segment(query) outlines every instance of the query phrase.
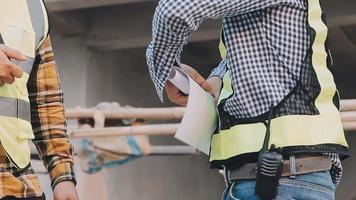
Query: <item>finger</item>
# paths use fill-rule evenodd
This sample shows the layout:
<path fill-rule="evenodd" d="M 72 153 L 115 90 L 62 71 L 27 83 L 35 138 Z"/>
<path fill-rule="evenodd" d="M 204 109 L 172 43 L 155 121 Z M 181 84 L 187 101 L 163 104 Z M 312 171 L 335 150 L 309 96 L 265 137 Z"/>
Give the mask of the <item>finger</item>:
<path fill-rule="evenodd" d="M 211 85 L 207 82 L 207 80 L 202 77 L 195 69 L 183 64 L 180 64 L 181 68 L 189 74 L 191 78 L 201 86 L 205 91 L 210 92 L 212 89 Z"/>
<path fill-rule="evenodd" d="M 22 68 L 12 63 L 9 63 L 11 69 L 10 72 L 13 77 L 17 78 L 21 78 L 23 74 L 23 72 Z"/>
<path fill-rule="evenodd" d="M 210 77 L 207 81 L 210 85 L 212 87 L 212 91 L 211 89 L 210 93 L 215 99 L 217 103 L 218 100 L 220 95 L 220 93 L 222 89 L 221 86 L 222 88 L 222 79 L 220 77 L 214 76 L 212 77 Z"/>
<path fill-rule="evenodd" d="M 183 94 L 182 92 L 179 92 L 174 95 L 171 95 L 170 98 L 172 99 L 170 99 L 172 102 L 177 104 L 181 106 L 186 106 L 188 100 L 188 96 Z"/>
<path fill-rule="evenodd" d="M 179 93 L 179 89 L 173 84 L 169 81 L 167 81 L 165 85 L 165 89 L 168 96 L 173 95 L 177 93 Z"/>
<path fill-rule="evenodd" d="M 200 76 L 195 79 L 195 80 L 205 91 L 210 92 L 212 91 L 212 86 L 202 77 Z"/>
<path fill-rule="evenodd" d="M 6 63 L 11 62 L 5 53 L 0 50 L 0 62 L 2 63 Z"/>
<path fill-rule="evenodd" d="M 185 107 L 187 104 L 188 100 L 188 96 L 179 96 L 175 97 L 169 97 L 170 101 L 173 103 L 177 104 L 177 105 Z"/>
<path fill-rule="evenodd" d="M 188 100 L 188 96 L 184 94 L 177 88 L 171 83 L 169 82 L 167 82 L 165 86 L 167 96 L 169 100 L 173 103 L 177 104 L 181 106 L 186 106 Z"/>
<path fill-rule="evenodd" d="M 180 106 L 185 107 L 187 106 L 187 99 L 180 101 L 176 103 L 176 104 Z"/>
<path fill-rule="evenodd" d="M 212 89 L 211 85 L 206 81 L 207 80 L 203 78 L 199 73 L 195 73 L 192 78 L 205 90 L 208 92 L 210 92 Z"/>
<path fill-rule="evenodd" d="M 12 84 L 14 81 L 15 80 L 13 76 L 11 75 L 10 75 L 2 81 L 7 84 Z"/>
<path fill-rule="evenodd" d="M 5 53 L 7 57 L 16 59 L 17 60 L 22 61 L 27 60 L 27 57 L 20 52 L 7 46 L 3 45 L 1 45 L 0 50 L 4 52 Z"/>
<path fill-rule="evenodd" d="M 180 67 L 186 72 L 189 74 L 197 73 L 195 69 L 185 64 L 179 63 L 179 67 Z"/>

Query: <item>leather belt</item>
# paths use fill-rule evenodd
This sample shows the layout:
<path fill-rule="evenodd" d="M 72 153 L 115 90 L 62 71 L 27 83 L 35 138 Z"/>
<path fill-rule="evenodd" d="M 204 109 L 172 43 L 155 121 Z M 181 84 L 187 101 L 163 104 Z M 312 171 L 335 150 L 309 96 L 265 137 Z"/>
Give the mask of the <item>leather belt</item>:
<path fill-rule="evenodd" d="M 331 170 L 331 162 L 329 158 L 322 156 L 310 156 L 306 157 L 295 158 L 293 157 L 289 160 L 284 160 L 283 163 L 282 177 L 292 177 L 298 175 L 310 173 Z M 238 169 L 234 170 L 227 170 L 227 176 L 228 180 L 232 181 L 233 180 L 237 180 L 256 179 L 256 175 L 257 165 L 256 163 L 247 163 Z"/>

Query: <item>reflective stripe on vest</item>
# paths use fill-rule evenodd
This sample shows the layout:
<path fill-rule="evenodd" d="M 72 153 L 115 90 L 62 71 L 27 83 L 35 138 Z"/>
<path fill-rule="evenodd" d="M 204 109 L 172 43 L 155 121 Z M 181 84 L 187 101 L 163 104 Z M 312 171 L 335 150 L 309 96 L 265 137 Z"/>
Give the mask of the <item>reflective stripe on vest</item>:
<path fill-rule="evenodd" d="M 34 138 L 30 117 L 30 105 L 27 88 L 27 84 L 35 59 L 36 54 L 39 47 L 43 43 L 48 31 L 48 23 L 47 14 L 42 0 L 0 0 L 0 34 L 5 45 L 17 50 L 29 58 L 24 62 L 13 61 L 22 68 L 24 72 L 22 77 L 18 79 L 16 78 L 13 84 L 6 84 L 0 88 L 0 141 L 10 161 L 19 168 L 24 168 L 28 166 L 30 161 L 30 150 L 28 140 Z"/>
<path fill-rule="evenodd" d="M 306 146 L 324 144 L 337 144 L 347 148 L 348 146 L 345 137 L 339 111 L 333 103 L 333 97 L 336 92 L 336 88 L 333 77 L 327 66 L 327 53 L 325 49 L 325 44 L 327 37 L 327 28 L 322 19 L 322 12 L 319 0 L 308 0 L 308 19 L 309 25 L 316 33 L 312 47 L 312 65 L 314 69 L 321 88 L 320 94 L 315 101 L 315 105 L 319 111 L 319 115 L 289 115 L 276 118 L 271 120 L 271 135 L 269 145 L 273 144 L 278 147 Z M 236 125 L 227 130 L 222 130 L 217 134 L 213 135 L 211 144 L 210 161 L 223 161 L 239 155 L 250 153 L 255 153 L 261 150 L 266 131 L 266 126 L 262 123 Z M 230 97 L 233 93 L 229 69 L 222 80 L 224 84 L 219 101 Z M 220 46 L 221 54 L 223 58 L 226 56 L 226 49 L 221 41 Z"/>
<path fill-rule="evenodd" d="M 18 118 L 26 121 L 30 121 L 30 106 L 28 102 L 18 99 L 4 97 L 0 97 L 0 116 Z"/>

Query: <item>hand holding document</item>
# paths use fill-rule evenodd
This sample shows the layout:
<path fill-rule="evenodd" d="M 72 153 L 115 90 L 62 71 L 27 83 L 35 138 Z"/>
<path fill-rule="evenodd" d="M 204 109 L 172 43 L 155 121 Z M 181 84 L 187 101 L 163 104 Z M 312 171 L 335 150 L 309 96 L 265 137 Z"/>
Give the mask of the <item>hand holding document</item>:
<path fill-rule="evenodd" d="M 189 95 L 186 112 L 179 127 L 175 137 L 185 143 L 190 145 L 194 147 L 205 154 L 209 155 L 211 137 L 215 130 L 217 123 L 217 114 L 216 105 L 213 96 L 208 93 L 203 89 L 188 75 L 180 68 L 176 67 L 171 70 L 169 81 L 177 87 L 181 91 L 185 94 Z"/>

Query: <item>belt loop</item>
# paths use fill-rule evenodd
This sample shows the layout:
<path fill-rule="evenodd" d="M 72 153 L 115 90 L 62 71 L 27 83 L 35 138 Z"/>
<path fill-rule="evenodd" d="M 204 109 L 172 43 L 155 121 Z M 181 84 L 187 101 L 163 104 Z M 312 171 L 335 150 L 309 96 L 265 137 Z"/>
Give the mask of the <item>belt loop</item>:
<path fill-rule="evenodd" d="M 295 155 L 291 155 L 289 158 L 290 170 L 290 177 L 291 179 L 295 179 L 297 173 L 296 164 L 296 160 Z"/>
<path fill-rule="evenodd" d="M 230 175 L 230 170 L 228 170 L 224 165 L 224 175 L 226 184 L 229 185 L 231 184 Z"/>

